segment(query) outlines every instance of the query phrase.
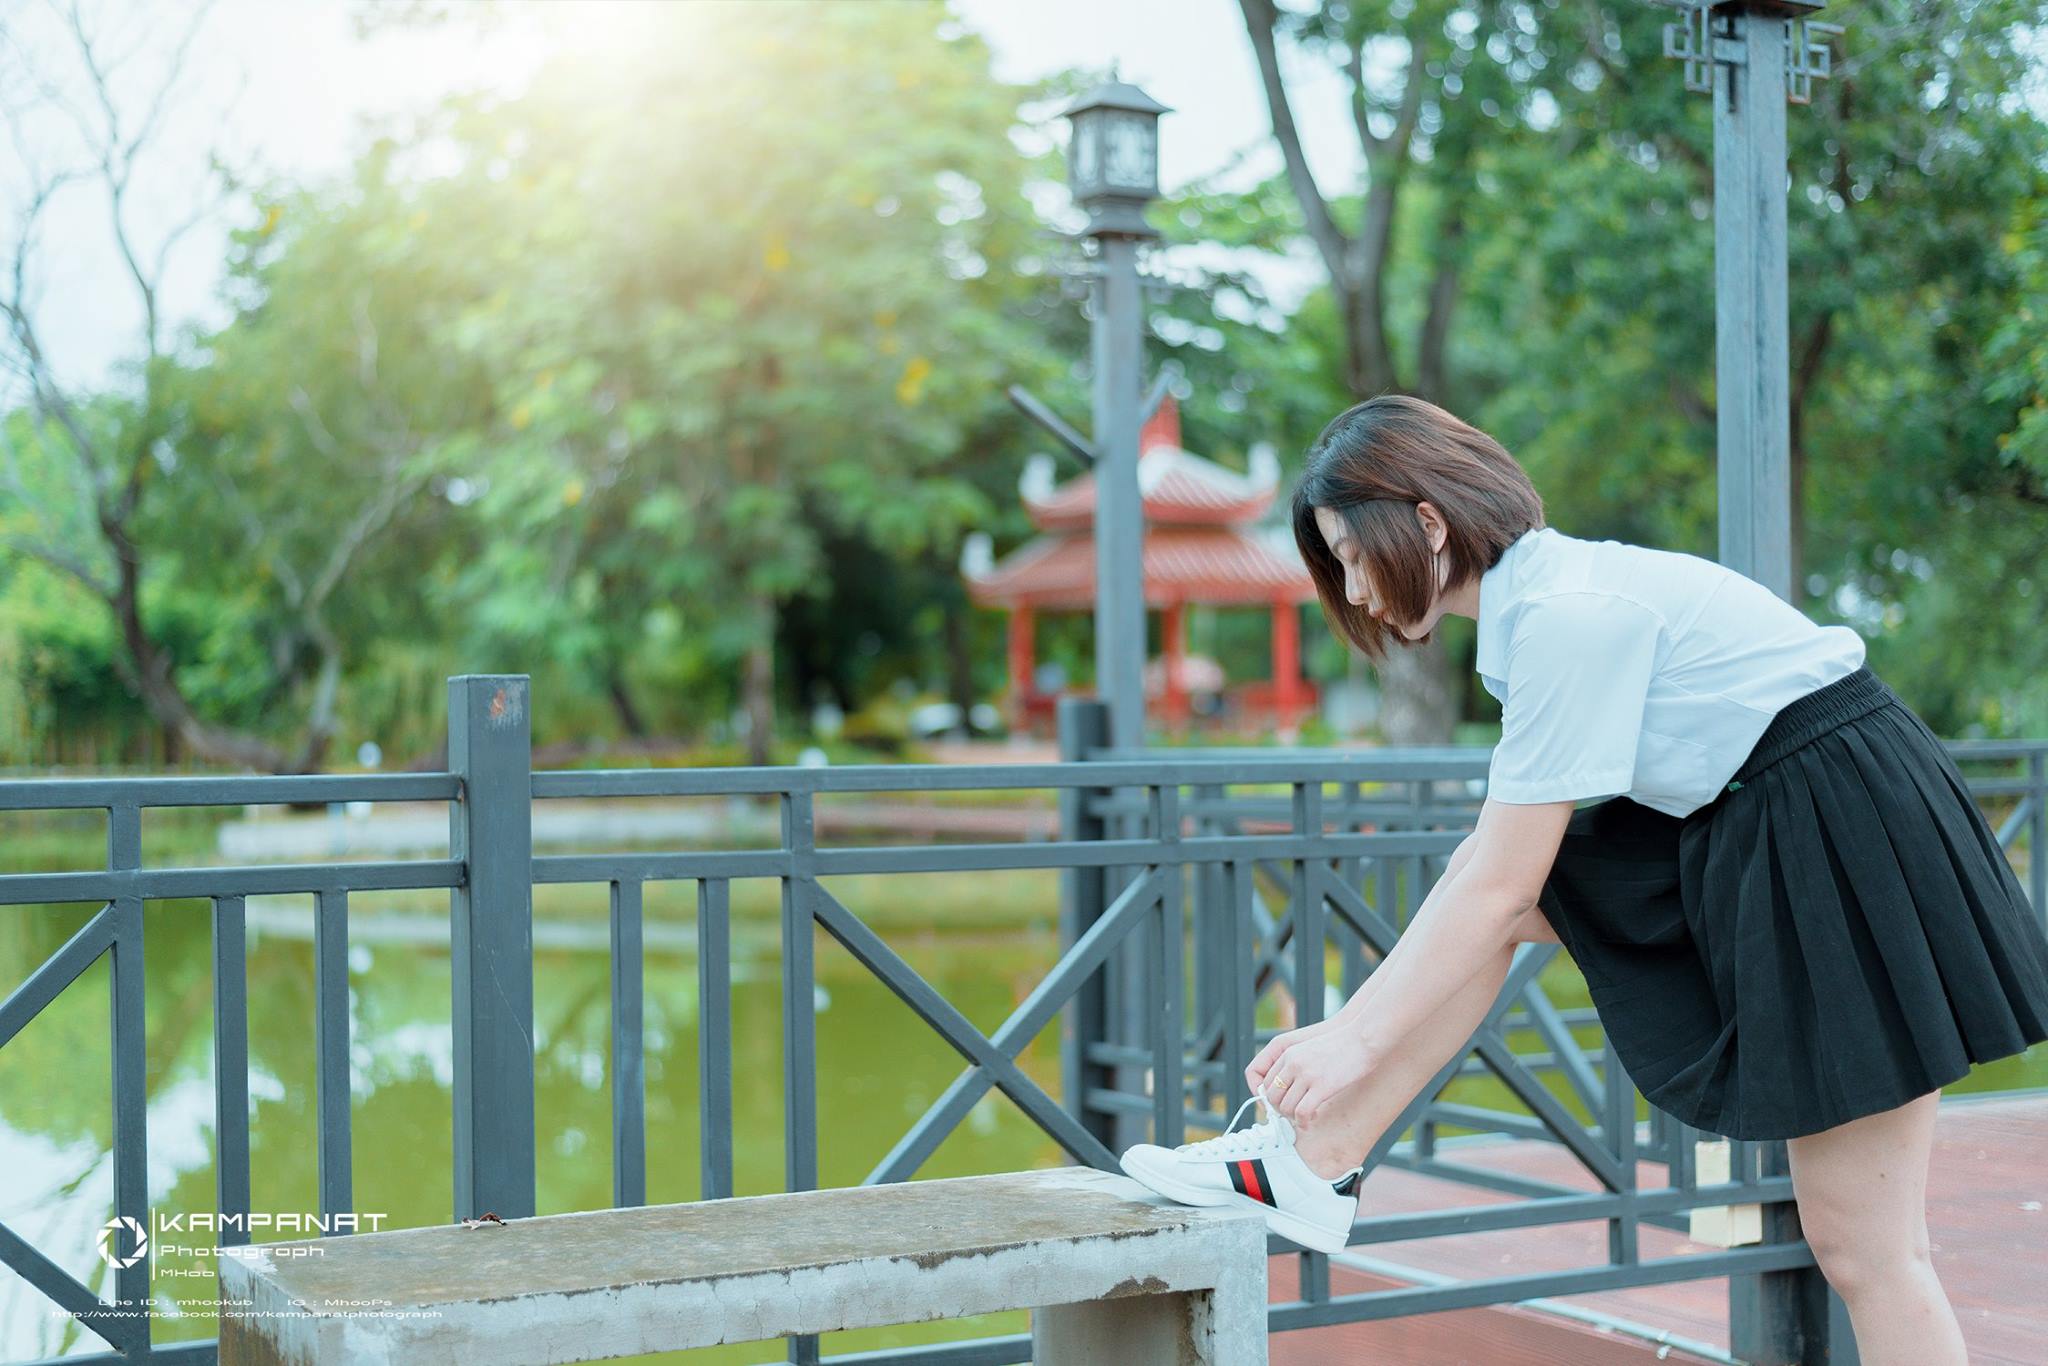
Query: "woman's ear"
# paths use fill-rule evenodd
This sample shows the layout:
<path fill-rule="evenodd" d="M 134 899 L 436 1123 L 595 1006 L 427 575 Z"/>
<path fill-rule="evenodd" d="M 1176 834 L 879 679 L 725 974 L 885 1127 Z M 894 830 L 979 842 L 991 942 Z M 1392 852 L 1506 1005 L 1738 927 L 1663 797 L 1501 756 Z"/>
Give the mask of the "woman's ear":
<path fill-rule="evenodd" d="M 1422 528 L 1426 543 L 1430 548 L 1432 555 L 1439 553 L 1445 546 L 1448 536 L 1447 525 L 1436 508 L 1426 500 L 1416 503 L 1416 512 Z"/>

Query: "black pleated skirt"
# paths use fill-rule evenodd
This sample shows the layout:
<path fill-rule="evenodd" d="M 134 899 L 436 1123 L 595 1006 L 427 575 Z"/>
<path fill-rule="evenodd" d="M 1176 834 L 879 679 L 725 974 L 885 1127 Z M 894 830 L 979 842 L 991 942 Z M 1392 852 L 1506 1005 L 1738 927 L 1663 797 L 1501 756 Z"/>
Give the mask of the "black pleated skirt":
<path fill-rule="evenodd" d="M 1690 1126 L 1747 1141 L 1802 1136 L 1898 1106 L 1965 1076 L 1970 1066 L 2014 1054 L 2048 1038 L 2048 935 L 1951 757 L 1925 723 L 1868 666 L 1791 702 L 1777 714 L 1729 785 L 1712 801 L 1681 819 L 1618 796 L 1575 810 L 1538 904 L 1584 975 L 1601 1022 L 1631 1080 L 1652 1103 Z"/>

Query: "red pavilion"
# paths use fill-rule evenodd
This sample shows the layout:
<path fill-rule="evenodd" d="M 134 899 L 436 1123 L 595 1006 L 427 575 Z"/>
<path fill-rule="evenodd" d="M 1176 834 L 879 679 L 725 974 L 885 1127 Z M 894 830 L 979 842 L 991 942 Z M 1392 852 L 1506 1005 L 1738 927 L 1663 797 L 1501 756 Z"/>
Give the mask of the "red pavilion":
<path fill-rule="evenodd" d="M 1144 603 L 1162 614 L 1163 674 L 1147 667 L 1147 696 L 1159 696 L 1168 725 L 1182 725 L 1191 715 L 1184 613 L 1189 604 L 1266 607 L 1271 617 L 1271 681 L 1241 684 L 1225 692 L 1240 720 L 1269 718 L 1281 729 L 1291 728 L 1316 699 L 1313 685 L 1300 676 L 1299 604 L 1315 599 L 1314 587 L 1286 529 L 1253 526 L 1272 504 L 1278 485 L 1278 464 L 1268 448 L 1255 448 L 1249 474 L 1240 474 L 1181 448 L 1178 406 L 1168 394 L 1141 431 L 1138 470 L 1144 520 L 1142 568 Z M 1008 655 L 1012 725 L 1019 729 L 1045 729 L 1058 698 L 1035 691 L 1034 629 L 1040 612 L 1093 610 L 1095 588 L 1094 478 L 1087 472 L 1055 487 L 1050 456 L 1034 456 L 1020 484 L 1026 510 L 1042 533 L 997 563 L 975 563 L 971 554 L 964 568 L 970 598 L 979 605 L 1009 610 Z"/>

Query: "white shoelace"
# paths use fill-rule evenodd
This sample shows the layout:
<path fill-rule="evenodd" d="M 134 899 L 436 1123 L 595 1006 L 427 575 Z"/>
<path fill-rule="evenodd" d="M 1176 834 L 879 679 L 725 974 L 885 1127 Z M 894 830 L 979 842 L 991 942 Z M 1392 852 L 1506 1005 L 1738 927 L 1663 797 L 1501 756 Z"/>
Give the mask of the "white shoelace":
<path fill-rule="evenodd" d="M 1178 1150 L 1183 1156 L 1202 1157 L 1229 1157 L 1249 1154 L 1269 1149 L 1292 1131 L 1286 1120 L 1267 1103 L 1268 1119 L 1242 1129 L 1235 1127 L 1247 1108 L 1266 1098 L 1263 1089 L 1244 1101 L 1226 1126 L 1227 1131 L 1213 1138 L 1181 1146 Z"/>

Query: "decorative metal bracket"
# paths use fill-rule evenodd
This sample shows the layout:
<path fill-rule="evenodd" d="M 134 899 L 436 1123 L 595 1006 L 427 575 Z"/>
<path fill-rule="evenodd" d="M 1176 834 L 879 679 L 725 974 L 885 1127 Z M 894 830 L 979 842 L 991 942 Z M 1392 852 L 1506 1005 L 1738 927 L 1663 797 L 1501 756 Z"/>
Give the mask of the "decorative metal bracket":
<path fill-rule="evenodd" d="M 1713 64 L 1743 65 L 1743 49 L 1734 36 L 1737 8 L 1711 0 L 1677 0 L 1680 18 L 1663 27 L 1663 55 L 1683 61 L 1686 90 L 1711 94 L 1714 88 Z M 1843 26 L 1796 16 L 1782 19 L 1787 49 L 1786 98 L 1791 104 L 1811 104 L 1811 81 L 1830 78 L 1832 49 L 1827 40 L 1844 32 Z M 1769 16 L 1754 15 L 1759 21 Z"/>
<path fill-rule="evenodd" d="M 1811 104 L 1811 81 L 1831 79 L 1832 47 L 1829 39 L 1840 36 L 1845 30 L 1842 25 L 1800 18 L 1786 20 L 1787 60 L 1787 100 L 1796 104 Z"/>
<path fill-rule="evenodd" d="M 1713 89 L 1712 63 L 1715 53 L 1711 6 L 1707 3 L 1686 3 L 1678 5 L 1681 18 L 1663 25 L 1663 55 L 1684 62 L 1684 87 L 1696 93 L 1711 93 Z M 1732 53 L 1723 60 L 1738 60 Z"/>

